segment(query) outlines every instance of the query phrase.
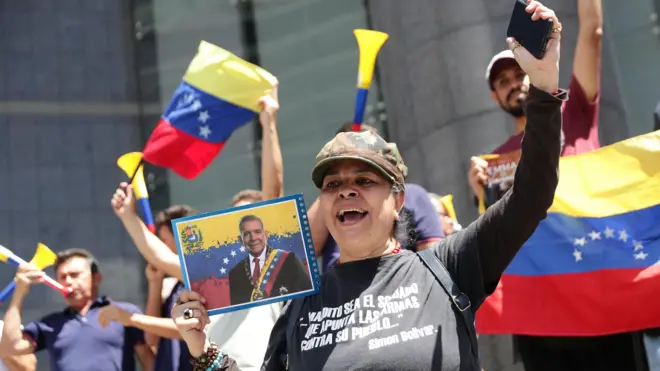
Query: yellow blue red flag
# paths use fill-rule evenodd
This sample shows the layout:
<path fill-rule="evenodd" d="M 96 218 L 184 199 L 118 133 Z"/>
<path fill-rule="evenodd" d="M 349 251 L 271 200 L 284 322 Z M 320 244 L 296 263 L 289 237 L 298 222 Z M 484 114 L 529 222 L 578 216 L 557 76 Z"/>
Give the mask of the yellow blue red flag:
<path fill-rule="evenodd" d="M 505 333 L 558 336 L 592 336 L 626 332 L 660 327 L 660 296 L 658 290 L 660 278 L 660 145 L 660 130 L 611 145 L 589 153 L 560 159 L 560 182 L 548 215 L 517 255 L 504 273 L 496 292 L 487 299 L 477 314 L 477 325 L 479 333 L 490 334 Z"/>
<path fill-rule="evenodd" d="M 259 98 L 269 93 L 277 82 L 275 77 L 267 71 L 242 59 L 219 47 L 205 41 L 201 41 L 196 55 L 189 66 L 171 101 L 149 139 L 143 151 L 144 160 L 158 166 L 168 168 L 187 179 L 193 179 L 205 169 L 222 149 L 225 143 L 234 131 L 254 118 L 259 111 L 258 102 Z"/>

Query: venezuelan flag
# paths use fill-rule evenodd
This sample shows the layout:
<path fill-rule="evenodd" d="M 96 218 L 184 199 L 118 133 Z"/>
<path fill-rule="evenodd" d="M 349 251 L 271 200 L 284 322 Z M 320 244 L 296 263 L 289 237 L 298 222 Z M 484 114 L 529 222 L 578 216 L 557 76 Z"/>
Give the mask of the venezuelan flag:
<path fill-rule="evenodd" d="M 252 120 L 259 111 L 258 102 L 259 98 L 270 92 L 276 82 L 275 77 L 263 69 L 247 62 L 227 51 L 203 40 L 198 47 L 198 52 L 190 64 L 170 103 L 143 150 L 144 159 L 152 164 L 170 169 L 186 179 L 193 179 L 204 170 L 222 149 L 225 143 L 236 129 Z"/>
<path fill-rule="evenodd" d="M 560 182 L 548 215 L 520 251 L 504 273 L 495 293 L 486 300 L 477 314 L 477 328 L 481 334 L 500 334 L 504 333 L 557 336 L 595 336 L 660 327 L 660 259 L 660 130 L 608 146 L 593 152 L 560 159 Z"/>

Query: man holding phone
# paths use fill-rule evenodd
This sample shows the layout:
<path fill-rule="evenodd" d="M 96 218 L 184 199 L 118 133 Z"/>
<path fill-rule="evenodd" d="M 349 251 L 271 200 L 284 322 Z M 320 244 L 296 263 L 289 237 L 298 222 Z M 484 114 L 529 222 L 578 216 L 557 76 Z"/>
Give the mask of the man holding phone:
<path fill-rule="evenodd" d="M 579 27 L 568 99 L 562 107 L 563 131 L 562 156 L 576 155 L 599 148 L 598 121 L 602 44 L 602 0 L 577 0 Z M 601 370 L 635 370 L 634 341 L 630 333 L 606 336 L 592 337 L 555 337 L 514 335 L 516 349 L 522 359 L 526 371 L 560 370 L 564 371 Z M 512 116 L 516 133 L 491 153 L 498 154 L 510 153 L 520 149 L 526 121 L 522 105 L 528 94 L 529 79 L 516 62 L 510 50 L 504 50 L 493 57 L 486 70 L 486 79 L 493 99 L 501 108 Z M 473 156 L 467 179 L 476 198 L 487 184 L 487 161 Z M 532 45 L 542 48 L 544 27 L 540 23 L 535 25 L 519 23 L 515 9 L 508 33 L 523 32 Z M 506 190 L 498 191 L 500 197 Z"/>

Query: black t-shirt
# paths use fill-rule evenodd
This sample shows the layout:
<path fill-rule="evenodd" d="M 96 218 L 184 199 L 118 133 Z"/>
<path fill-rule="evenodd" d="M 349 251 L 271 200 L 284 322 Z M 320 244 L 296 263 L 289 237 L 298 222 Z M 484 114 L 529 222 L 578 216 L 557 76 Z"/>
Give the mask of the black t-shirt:
<path fill-rule="evenodd" d="M 387 370 L 444 370 L 479 371 L 478 362 L 470 343 L 470 334 L 460 318 L 461 314 L 452 307 L 451 299 L 417 255 L 405 250 L 399 254 L 340 264 L 328 270 L 323 276 L 319 294 L 294 300 L 300 305 L 290 305 L 273 328 L 262 371 L 280 371 L 286 369 L 281 359 L 288 353 L 288 369 L 292 371 Z M 435 254 L 445 266 L 458 286 L 471 300 L 473 314 L 488 294 L 493 292 L 501 275 L 522 245 L 533 233 L 552 203 L 558 180 L 561 118 L 560 113 L 561 100 L 532 87 L 526 106 L 528 122 L 520 160 L 512 189 L 467 228 L 445 239 L 433 247 Z"/>
<path fill-rule="evenodd" d="M 322 282 L 322 293 L 306 299 L 296 322 L 296 330 L 286 342 L 299 345 L 294 349 L 289 348 L 289 370 L 295 370 L 414 370 L 457 369 L 462 359 L 464 364 L 462 370 L 479 370 L 476 359 L 472 355 L 467 329 L 455 315 L 449 298 L 416 254 L 405 250 L 399 254 L 338 265 L 326 274 Z M 480 303 L 486 295 L 479 279 L 456 282 L 460 286 L 465 287 L 472 303 Z M 463 263 L 468 268 L 463 277 L 479 277 L 477 254 L 466 254 Z M 449 260 L 457 258 L 453 253 Z"/>

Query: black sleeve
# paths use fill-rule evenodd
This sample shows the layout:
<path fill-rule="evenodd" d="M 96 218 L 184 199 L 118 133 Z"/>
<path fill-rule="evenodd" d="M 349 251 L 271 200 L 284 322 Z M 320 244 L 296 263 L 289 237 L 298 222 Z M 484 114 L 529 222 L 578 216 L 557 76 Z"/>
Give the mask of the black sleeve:
<path fill-rule="evenodd" d="M 291 279 L 293 281 L 289 283 L 294 292 L 306 291 L 312 288 L 310 278 L 308 272 L 298 258 L 295 253 L 290 253 L 287 257 L 284 268 Z"/>
<path fill-rule="evenodd" d="M 529 95 L 525 103 L 524 108 L 527 118 L 527 123 L 523 140 L 521 157 L 517 168 L 513 185 L 501 199 L 487 209 L 487 211 L 465 229 L 451 236 L 442 243 L 436 246 L 436 253 L 447 267 L 459 286 L 470 298 L 475 310 L 496 287 L 501 275 L 522 246 L 533 233 L 541 221 L 546 217 L 548 209 L 552 204 L 558 181 L 558 169 L 561 146 L 561 102 L 567 99 L 567 91 L 562 91 L 556 95 L 552 95 L 530 86 Z"/>
<path fill-rule="evenodd" d="M 265 353 L 264 360 L 260 371 L 282 371 L 286 370 L 285 365 L 285 358 L 288 352 L 286 336 L 288 320 L 290 314 L 292 301 L 289 301 L 272 329 L 268 345 Z"/>

